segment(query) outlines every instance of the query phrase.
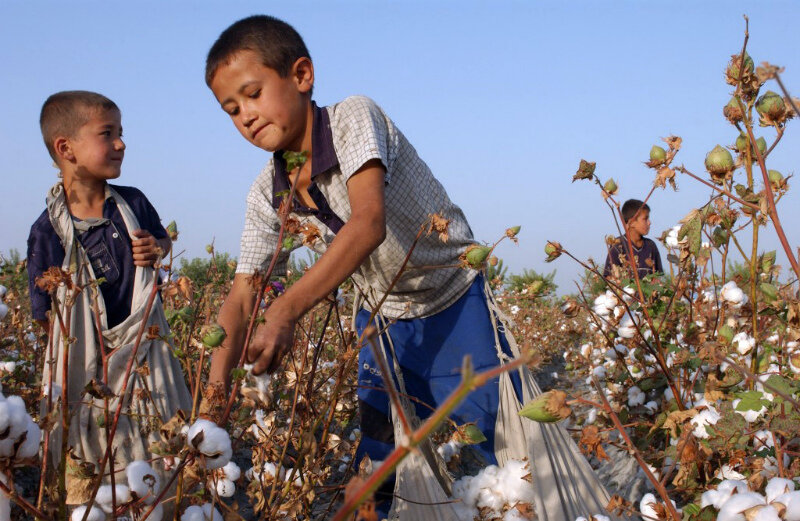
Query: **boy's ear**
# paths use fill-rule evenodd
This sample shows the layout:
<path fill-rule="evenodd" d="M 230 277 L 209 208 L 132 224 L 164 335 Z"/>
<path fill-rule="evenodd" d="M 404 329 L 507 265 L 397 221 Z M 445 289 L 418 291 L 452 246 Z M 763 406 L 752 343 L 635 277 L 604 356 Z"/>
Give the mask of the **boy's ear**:
<path fill-rule="evenodd" d="M 55 138 L 53 145 L 53 148 L 57 157 L 63 160 L 70 161 L 74 160 L 74 153 L 70 142 L 68 138 L 61 136 Z"/>
<path fill-rule="evenodd" d="M 313 64 L 310 58 L 306 57 L 300 57 L 293 65 L 291 73 L 298 87 L 298 90 L 302 93 L 310 92 L 313 87 L 314 81 L 314 71 Z"/>

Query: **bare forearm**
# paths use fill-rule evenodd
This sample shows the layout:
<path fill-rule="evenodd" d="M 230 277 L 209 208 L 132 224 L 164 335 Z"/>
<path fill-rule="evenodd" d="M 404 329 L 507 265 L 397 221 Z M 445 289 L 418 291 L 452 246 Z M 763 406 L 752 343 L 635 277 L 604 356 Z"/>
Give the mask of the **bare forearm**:
<path fill-rule="evenodd" d="M 385 236 L 385 225 L 382 219 L 351 219 L 339 232 L 324 255 L 292 286 L 273 305 L 277 305 L 294 320 L 298 319 L 335 289 L 361 265 L 377 246 L 381 244 Z"/>
<path fill-rule="evenodd" d="M 235 286 L 231 291 L 220 310 L 217 321 L 227 333 L 226 339 L 220 347 L 216 349 L 212 357 L 209 378 L 209 383 L 223 382 L 227 388 L 229 384 L 231 370 L 236 366 L 241 355 L 245 339 L 247 325 L 254 306 L 252 294 L 248 291 L 243 291 L 235 281 Z"/>

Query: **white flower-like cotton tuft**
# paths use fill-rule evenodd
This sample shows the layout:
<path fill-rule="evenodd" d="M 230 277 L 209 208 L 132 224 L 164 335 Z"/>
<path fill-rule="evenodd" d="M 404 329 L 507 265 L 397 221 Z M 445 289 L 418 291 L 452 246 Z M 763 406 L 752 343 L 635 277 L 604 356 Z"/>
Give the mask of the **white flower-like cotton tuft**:
<path fill-rule="evenodd" d="M 778 503 L 783 504 L 786 508 L 784 515 L 784 521 L 800 521 L 800 491 L 793 491 L 782 495 L 774 499 L 773 503 Z"/>
<path fill-rule="evenodd" d="M 199 419 L 190 427 L 187 436 L 187 443 L 205 456 L 205 464 L 207 469 L 215 469 L 223 467 L 229 462 L 232 455 L 232 450 L 230 438 L 227 432 L 212 422 L 204 419 Z"/>
<path fill-rule="evenodd" d="M 126 474 L 130 491 L 134 493 L 140 498 L 147 497 L 145 503 L 152 504 L 160 490 L 160 479 L 158 475 L 146 461 L 138 460 L 130 463 L 126 469 Z"/>
<path fill-rule="evenodd" d="M 111 485 L 102 485 L 98 490 L 96 495 L 95 502 L 107 513 L 111 513 L 113 510 L 112 497 L 112 489 Z M 127 503 L 131 500 L 130 490 L 128 486 L 121 484 L 115 484 L 115 498 L 117 506 Z"/>
<path fill-rule="evenodd" d="M 707 408 L 700 412 L 689 421 L 695 426 L 693 433 L 696 438 L 708 439 L 709 435 L 706 429 L 706 425 L 715 425 L 720 420 L 721 416 L 713 407 L 709 406 Z"/>
<path fill-rule="evenodd" d="M 209 521 L 223 521 L 222 514 L 210 503 L 205 503 L 201 507 L 206 520 Z"/>
<path fill-rule="evenodd" d="M 188 506 L 181 516 L 180 521 L 205 521 L 205 517 L 203 511 L 201 507 L 196 505 Z"/>
<path fill-rule="evenodd" d="M 781 517 L 778 514 L 777 510 L 771 505 L 767 505 L 758 510 L 752 518 L 752 521 L 782 521 Z"/>
<path fill-rule="evenodd" d="M 231 461 L 225 465 L 222 469 L 224 473 L 226 478 L 232 481 L 238 480 L 241 475 L 241 469 L 236 463 Z"/>
<path fill-rule="evenodd" d="M 731 343 L 737 350 L 740 354 L 744 355 L 748 353 L 755 347 L 756 341 L 755 339 L 744 332 L 740 332 L 735 335 L 732 339 Z"/>
<path fill-rule="evenodd" d="M 735 281 L 729 281 L 720 289 L 720 297 L 734 307 L 738 307 L 747 302 L 747 298 L 743 291 L 738 287 Z"/>
<path fill-rule="evenodd" d="M 733 495 L 728 498 L 721 507 L 718 514 L 717 521 L 745 521 L 744 511 L 759 505 L 767 505 L 764 497 L 757 493 L 753 492 L 743 492 Z"/>
<path fill-rule="evenodd" d="M 93 504 L 86 521 L 105 521 L 106 517 L 104 512 L 100 508 Z M 88 507 L 83 505 L 76 508 L 72 513 L 70 517 L 70 521 L 82 521 Z"/>
<path fill-rule="evenodd" d="M 794 491 L 795 487 L 795 483 L 791 480 L 778 477 L 770 479 L 765 488 L 765 494 L 767 502 L 770 503 L 780 496 L 787 493 Z"/>
<path fill-rule="evenodd" d="M 7 315 L 9 310 L 8 306 L 4 303 L 0 302 L 0 320 L 4 319 L 6 315 Z"/>

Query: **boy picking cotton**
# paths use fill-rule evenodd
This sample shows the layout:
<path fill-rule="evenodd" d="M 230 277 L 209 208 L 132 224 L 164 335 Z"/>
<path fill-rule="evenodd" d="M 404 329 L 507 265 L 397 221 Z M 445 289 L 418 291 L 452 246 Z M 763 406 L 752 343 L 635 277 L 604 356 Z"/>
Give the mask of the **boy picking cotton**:
<path fill-rule="evenodd" d="M 609 247 L 604 269 L 604 277 L 612 275 L 613 267 L 619 267 L 631 274 L 630 267 L 628 240 L 633 248 L 633 258 L 640 278 L 650 274 L 663 272 L 660 255 L 655 242 L 645 236 L 650 231 L 650 209 L 648 205 L 641 201 L 634 199 L 630 199 L 623 204 L 621 212 L 627 236 L 616 237 L 614 244 Z"/>
<path fill-rule="evenodd" d="M 59 393 L 66 395 L 70 416 L 68 443 L 76 457 L 98 464 L 107 447 L 103 401 L 84 392 L 90 382 L 105 383 L 115 395 L 111 402 L 112 414 L 123 391 L 122 384 L 141 324 L 147 332 L 137 349 L 123 409 L 113 442 L 117 472 L 132 460 L 150 459 L 149 444 L 157 436 L 159 422 L 168 420 L 181 408 L 191 407 L 190 397 L 179 363 L 173 358 L 169 343 L 163 339 L 170 333 L 158 294 L 146 316 L 147 301 L 158 281 L 154 265 L 172 245 L 155 209 L 139 189 L 108 184 L 120 176 L 125 147 L 122 137 L 121 113 L 116 104 L 105 96 L 87 91 L 63 91 L 50 96 L 43 105 L 40 122 L 44 142 L 62 177 L 47 193 L 47 208 L 33 224 L 28 241 L 28 272 L 33 318 L 49 330 L 53 340 L 53 357 L 45 363 L 43 379 L 48 388 L 45 402 L 57 403 Z M 68 388 L 63 390 L 64 340 L 65 327 L 73 339 L 68 352 Z M 50 438 L 51 457 L 58 462 L 60 430 Z M 73 302 L 70 286 L 82 288 Z M 134 371 L 146 364 L 148 371 Z M 51 309 L 52 294 L 57 309 Z M 51 373 L 55 384 L 49 387 Z"/>
<path fill-rule="evenodd" d="M 254 16 L 237 22 L 223 32 L 209 52 L 206 65 L 206 83 L 245 140 L 273 155 L 250 189 L 237 274 L 217 320 L 228 333 L 227 341 L 213 354 L 210 382 L 227 386 L 243 347 L 247 321 L 255 307 L 255 294 L 249 280 L 255 272 L 265 273 L 275 252 L 280 250 L 275 274 L 283 274 L 289 254 L 278 241 L 282 195 L 294 188 L 290 217 L 318 232 L 309 245 L 322 257 L 264 312 L 265 323 L 257 328 L 247 353 L 256 373 L 276 370 L 284 353 L 292 347 L 296 322 L 350 276 L 365 298 L 355 324 L 363 332 L 378 301 L 386 294 L 380 313 L 390 324 L 384 342 L 392 344 L 408 394 L 434 408 L 459 384 L 462 359 L 469 354 L 477 371 L 499 365 L 498 349 L 507 350 L 504 336 L 498 348 L 481 276 L 476 271 L 457 268 L 459 257 L 474 240 L 466 218 L 390 118 L 371 99 L 353 96 L 328 107 L 318 107 L 312 100 L 314 65 L 300 35 L 290 25 L 269 16 Z M 381 461 L 395 448 L 387 395 L 370 348 L 364 347 L 359 356 L 358 392 L 362 437 L 358 455 Z M 488 463 L 495 463 L 494 444 L 498 397 L 497 379 L 476 390 L 451 415 L 457 423 L 475 422 L 488 439 L 478 446 Z M 422 224 L 434 213 L 449 221 L 447 242 L 434 235 L 420 237 L 407 266 L 393 288 L 389 289 Z M 308 161 L 290 173 L 283 155 L 285 151 L 308 152 Z M 418 417 L 429 416 L 429 408 L 417 407 Z M 385 515 L 388 502 L 378 508 Z M 437 269 L 419 269 L 432 266 L 451 266 Z"/>

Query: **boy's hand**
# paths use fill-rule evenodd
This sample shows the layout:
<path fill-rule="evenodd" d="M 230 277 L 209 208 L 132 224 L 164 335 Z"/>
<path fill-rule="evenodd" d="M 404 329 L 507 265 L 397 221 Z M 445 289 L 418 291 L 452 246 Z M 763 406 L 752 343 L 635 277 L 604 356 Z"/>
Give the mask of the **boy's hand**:
<path fill-rule="evenodd" d="M 132 235 L 138 239 L 132 239 L 132 249 L 134 265 L 144 267 L 151 267 L 163 256 L 164 252 L 163 247 L 155 237 L 146 230 L 140 229 L 132 231 Z"/>
<path fill-rule="evenodd" d="M 284 353 L 292 348 L 294 341 L 294 332 L 296 320 L 289 314 L 283 311 L 281 307 L 280 299 L 277 299 L 264 314 L 265 323 L 258 326 L 255 332 L 248 349 L 247 360 L 254 364 L 253 373 L 257 375 L 266 371 L 270 373 L 276 370 Z"/>

